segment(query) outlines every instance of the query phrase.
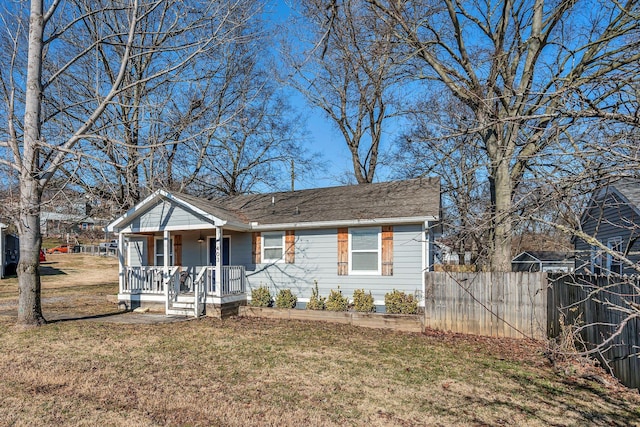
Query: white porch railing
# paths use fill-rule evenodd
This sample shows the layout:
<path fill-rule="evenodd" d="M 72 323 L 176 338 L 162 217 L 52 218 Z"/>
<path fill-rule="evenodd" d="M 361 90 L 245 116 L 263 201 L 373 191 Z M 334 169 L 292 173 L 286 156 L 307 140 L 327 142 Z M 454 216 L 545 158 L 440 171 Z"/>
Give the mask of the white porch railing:
<path fill-rule="evenodd" d="M 221 282 L 219 286 L 216 283 L 215 271 L 217 267 L 211 266 L 201 268 L 203 269 L 198 275 L 196 279 L 196 283 L 203 283 L 206 294 L 216 296 L 222 296 L 240 294 L 246 292 L 246 283 L 245 270 L 244 266 L 221 266 Z"/>
<path fill-rule="evenodd" d="M 169 269 L 170 273 L 169 282 L 170 290 L 175 292 L 186 291 L 194 292 L 197 288 L 199 293 L 203 291 L 208 296 L 216 296 L 220 297 L 230 295 L 246 293 L 246 279 L 244 266 L 221 266 L 221 284 L 216 284 L 215 273 L 216 267 L 211 266 L 183 267 L 185 270 L 193 272 L 185 283 L 180 283 L 180 274 L 176 274 L 178 267 L 172 265 Z M 123 285 L 120 292 L 126 294 L 164 294 L 163 267 L 159 266 L 150 266 L 130 267 L 125 267 Z M 185 286 L 190 289 L 180 289 Z"/>
<path fill-rule="evenodd" d="M 164 294 L 163 271 L 162 267 L 146 266 L 141 267 L 125 267 L 125 278 L 121 292 L 135 294 L 139 293 Z"/>

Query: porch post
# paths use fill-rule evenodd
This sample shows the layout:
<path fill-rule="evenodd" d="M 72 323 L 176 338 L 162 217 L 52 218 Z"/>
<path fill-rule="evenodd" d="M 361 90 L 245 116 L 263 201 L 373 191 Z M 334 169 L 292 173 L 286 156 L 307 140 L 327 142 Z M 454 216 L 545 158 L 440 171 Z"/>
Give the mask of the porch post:
<path fill-rule="evenodd" d="M 218 296 L 222 296 L 222 292 L 221 292 L 223 284 L 222 283 L 222 249 L 223 227 L 219 226 L 216 226 L 216 237 L 215 235 L 216 243 L 216 260 L 215 277 L 216 289 Z"/>
<path fill-rule="evenodd" d="M 123 292 L 125 281 L 125 271 L 124 248 L 124 234 L 120 231 L 118 238 L 118 254 L 119 276 L 119 294 L 122 294 Z"/>
<path fill-rule="evenodd" d="M 163 236 L 163 279 L 165 299 L 165 314 L 169 309 L 169 288 L 170 284 L 168 279 L 169 273 L 170 244 L 170 232 L 165 229 Z"/>

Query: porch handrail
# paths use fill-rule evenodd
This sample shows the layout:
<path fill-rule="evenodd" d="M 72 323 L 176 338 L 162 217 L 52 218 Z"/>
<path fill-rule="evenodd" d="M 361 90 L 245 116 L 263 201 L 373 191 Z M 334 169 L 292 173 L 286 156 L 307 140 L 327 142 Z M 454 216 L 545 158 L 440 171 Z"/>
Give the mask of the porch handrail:
<path fill-rule="evenodd" d="M 246 291 L 246 279 L 244 266 L 222 266 L 221 271 L 221 295 L 231 295 L 245 293 Z"/>
<path fill-rule="evenodd" d="M 123 284 L 122 293 L 141 293 L 164 294 L 164 284 L 162 278 L 162 267 L 150 266 L 136 266 L 138 267 L 125 266 L 125 279 Z"/>
<path fill-rule="evenodd" d="M 179 291 L 179 285 L 180 287 L 179 279 L 179 275 L 176 274 L 180 267 L 178 266 L 174 266 L 170 268 L 165 281 L 166 286 L 168 286 L 169 295 L 169 300 L 175 299 Z"/>
<path fill-rule="evenodd" d="M 125 266 L 125 279 L 123 285 L 122 293 L 139 293 L 164 294 L 165 286 L 169 286 L 168 290 L 170 298 L 176 295 L 180 285 L 179 280 L 179 266 L 171 266 L 169 272 L 164 278 L 164 268 L 160 266 Z M 221 266 L 221 284 L 216 284 L 215 277 L 215 266 L 204 266 L 196 268 L 196 275 L 193 283 L 194 287 L 198 285 L 201 298 L 206 295 L 213 296 L 222 296 L 240 294 L 246 292 L 245 266 Z"/>

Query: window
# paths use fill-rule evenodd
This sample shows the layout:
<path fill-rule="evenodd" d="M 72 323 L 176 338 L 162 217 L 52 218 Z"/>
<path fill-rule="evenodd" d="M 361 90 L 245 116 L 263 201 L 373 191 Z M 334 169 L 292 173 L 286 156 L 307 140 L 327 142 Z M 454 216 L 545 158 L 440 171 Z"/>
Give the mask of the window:
<path fill-rule="evenodd" d="M 607 253 L 607 268 L 608 272 L 618 274 L 622 274 L 623 266 L 622 259 L 618 256 L 610 254 L 612 253 Z M 618 253 L 622 256 L 622 237 L 616 237 L 608 239 L 607 246 L 611 251 Z"/>
<path fill-rule="evenodd" d="M 380 274 L 380 228 L 377 227 L 373 228 L 354 228 L 349 230 L 349 245 L 350 249 L 349 253 L 350 261 L 349 259 L 350 273 L 356 274 Z"/>
<path fill-rule="evenodd" d="M 164 266 L 164 242 L 163 238 L 155 238 L 155 266 Z M 173 240 L 171 237 L 169 244 L 169 265 L 173 265 Z"/>
<path fill-rule="evenodd" d="M 591 250 L 591 262 L 590 269 L 592 274 L 599 275 L 603 273 L 602 270 L 603 265 L 602 252 L 598 247 L 592 245 Z"/>
<path fill-rule="evenodd" d="M 262 233 L 263 244 L 262 245 L 262 262 L 266 263 L 283 262 L 284 244 L 284 232 L 270 232 L 268 233 Z"/>

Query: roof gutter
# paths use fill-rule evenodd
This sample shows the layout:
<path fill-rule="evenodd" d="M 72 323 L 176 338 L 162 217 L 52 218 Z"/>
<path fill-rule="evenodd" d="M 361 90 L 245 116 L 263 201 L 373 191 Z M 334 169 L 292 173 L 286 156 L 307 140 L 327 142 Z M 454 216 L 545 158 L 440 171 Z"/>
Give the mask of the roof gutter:
<path fill-rule="evenodd" d="M 385 218 L 364 219 L 325 221 L 301 222 L 287 223 L 261 224 L 257 222 L 250 223 L 250 230 L 255 231 L 277 231 L 297 229 L 329 228 L 355 226 L 374 226 L 387 225 L 410 224 L 421 224 L 426 222 L 437 221 L 437 217 L 428 216 L 426 217 L 407 217 Z"/>

